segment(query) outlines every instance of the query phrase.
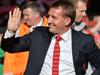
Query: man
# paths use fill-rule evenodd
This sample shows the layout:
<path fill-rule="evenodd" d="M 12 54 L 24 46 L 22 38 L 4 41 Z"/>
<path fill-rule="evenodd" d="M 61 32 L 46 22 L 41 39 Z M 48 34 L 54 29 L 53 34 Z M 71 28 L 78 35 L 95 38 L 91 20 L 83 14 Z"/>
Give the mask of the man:
<path fill-rule="evenodd" d="M 74 29 L 77 31 L 81 31 L 85 26 L 86 24 L 81 20 L 85 17 L 86 17 L 87 3 L 87 1 L 85 0 L 75 0 L 74 2 L 75 6 L 76 16 L 75 22 L 73 28 Z"/>
<path fill-rule="evenodd" d="M 17 31 L 16 33 L 16 37 L 22 36 L 26 34 L 28 34 L 28 33 L 33 31 L 35 27 L 40 26 L 47 26 L 47 18 L 46 17 L 42 17 L 41 15 L 41 11 L 40 6 L 38 3 L 34 2 L 28 2 L 22 6 L 22 12 L 23 16 L 22 20 L 24 21 L 21 22 L 21 26 L 19 23 L 20 26 Z M 29 52 L 27 51 L 28 52 L 24 52 L 14 53 L 13 54 L 11 53 L 5 52 L 4 67 L 4 74 L 8 74 L 19 75 L 23 75 L 24 71 L 25 71 L 28 58 Z M 22 64 L 20 64 L 21 61 Z M 16 9 L 15 10 L 16 12 Z"/>
<path fill-rule="evenodd" d="M 38 27 L 31 33 L 25 36 L 17 38 L 14 38 L 14 34 L 18 28 L 19 27 L 17 23 L 19 22 L 20 16 L 19 18 L 20 13 L 19 9 L 18 9 L 16 14 L 13 13 L 12 15 L 10 12 L 10 15 L 8 23 L 8 32 L 6 32 L 4 37 L 2 40 L 2 44 L 1 44 L 3 49 L 8 51 L 11 52 L 18 52 L 25 51 L 29 50 L 30 52 L 29 58 L 27 66 L 25 73 L 25 75 L 85 75 L 86 70 L 86 66 L 89 60 L 93 66 L 97 68 L 93 71 L 93 75 L 100 75 L 100 51 L 96 46 L 91 36 L 86 35 L 82 33 L 75 31 L 71 29 L 71 25 L 73 24 L 75 17 L 75 12 L 73 8 L 73 6 L 69 1 L 61 0 L 62 1 L 58 1 L 54 2 L 50 9 L 48 13 L 49 17 L 48 18 L 48 23 L 49 27 Z M 59 43 L 57 38 L 57 40 L 56 41 L 56 37 L 58 38 L 59 35 Z M 5 35 L 8 33 L 9 33 L 9 35 Z M 59 53 L 59 49 L 60 51 L 60 56 Z M 58 46 L 55 48 L 53 47 Z M 55 57 L 56 55 L 57 59 Z M 12 39 L 11 37 L 12 35 Z M 60 44 L 60 48 L 59 46 Z M 55 62 L 56 64 L 54 64 Z M 55 53 L 56 52 L 58 53 Z M 56 62 L 57 60 L 57 63 Z M 55 73 L 57 74 L 54 74 Z"/>

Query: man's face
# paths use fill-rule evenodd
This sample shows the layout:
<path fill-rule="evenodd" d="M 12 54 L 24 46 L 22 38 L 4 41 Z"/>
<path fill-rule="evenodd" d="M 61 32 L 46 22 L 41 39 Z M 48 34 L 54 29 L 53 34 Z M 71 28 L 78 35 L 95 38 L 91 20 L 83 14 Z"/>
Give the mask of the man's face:
<path fill-rule="evenodd" d="M 86 3 L 85 3 L 81 1 L 77 3 L 76 12 L 76 17 L 75 22 L 81 22 L 81 19 L 86 16 L 86 13 L 87 7 Z"/>
<path fill-rule="evenodd" d="M 27 8 L 23 10 L 23 19 L 27 25 L 31 26 L 36 25 L 35 23 L 37 19 L 37 13 L 30 8 Z"/>
<path fill-rule="evenodd" d="M 65 25 L 69 23 L 69 18 L 63 16 L 64 12 L 64 10 L 60 7 L 58 8 L 50 8 L 49 13 L 48 11 L 49 18 L 48 16 L 48 21 L 49 31 L 55 34 L 62 34 L 66 31 L 68 27 Z M 68 18 L 68 23 L 67 21 Z"/>

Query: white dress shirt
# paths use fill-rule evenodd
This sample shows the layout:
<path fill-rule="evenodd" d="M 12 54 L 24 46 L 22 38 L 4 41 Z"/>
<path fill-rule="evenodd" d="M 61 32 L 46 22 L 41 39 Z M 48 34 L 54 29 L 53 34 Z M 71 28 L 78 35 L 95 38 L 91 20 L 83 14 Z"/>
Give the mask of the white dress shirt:
<path fill-rule="evenodd" d="M 59 42 L 60 46 L 60 51 L 61 49 L 60 53 L 60 57 L 59 72 L 60 72 L 59 75 L 75 75 L 75 72 L 73 63 L 72 48 L 72 41 L 71 30 L 70 28 L 67 32 L 62 35 L 61 34 L 62 40 Z M 51 41 L 50 45 L 48 49 L 47 55 L 46 55 L 44 63 L 42 69 L 40 73 L 40 75 L 52 75 L 52 63 L 53 53 L 55 41 L 55 36 L 54 36 Z"/>

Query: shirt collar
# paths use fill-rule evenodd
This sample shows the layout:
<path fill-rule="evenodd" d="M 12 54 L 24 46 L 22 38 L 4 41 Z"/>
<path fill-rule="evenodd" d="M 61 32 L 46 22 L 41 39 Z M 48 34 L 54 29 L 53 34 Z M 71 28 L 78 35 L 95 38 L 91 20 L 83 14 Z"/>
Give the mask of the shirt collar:
<path fill-rule="evenodd" d="M 62 39 L 66 42 L 70 39 L 71 39 L 71 27 L 69 30 L 62 35 L 61 34 Z"/>
<path fill-rule="evenodd" d="M 30 26 L 30 31 L 33 31 L 33 29 L 39 26 L 42 26 L 43 20 L 43 18 L 41 16 L 40 22 L 36 25 L 34 27 L 34 24 L 31 28 Z"/>
<path fill-rule="evenodd" d="M 62 35 L 61 34 L 62 40 L 64 40 L 66 42 L 71 39 L 71 35 L 72 29 L 70 28 L 69 30 Z M 53 39 L 58 35 L 56 35 L 51 39 Z"/>

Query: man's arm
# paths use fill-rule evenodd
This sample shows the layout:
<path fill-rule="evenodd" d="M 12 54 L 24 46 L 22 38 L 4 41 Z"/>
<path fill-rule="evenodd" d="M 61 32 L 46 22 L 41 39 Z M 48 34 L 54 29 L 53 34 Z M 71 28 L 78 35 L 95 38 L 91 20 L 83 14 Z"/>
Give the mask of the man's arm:
<path fill-rule="evenodd" d="M 30 44 L 31 44 L 30 41 L 30 35 L 26 35 L 26 36 L 14 38 L 16 37 L 14 36 L 10 38 L 5 38 L 3 37 L 1 42 L 1 46 L 3 50 L 5 50 L 9 52 L 20 52 L 29 50 Z"/>
<path fill-rule="evenodd" d="M 15 8 L 13 12 L 11 10 L 9 13 L 9 17 L 8 21 L 7 30 L 3 38 L 2 39 L 1 45 L 4 50 L 11 52 L 18 52 L 18 49 L 20 52 L 23 48 L 23 50 L 28 50 L 29 42 L 28 44 L 29 40 L 27 36 L 23 38 L 15 38 L 14 36 L 16 32 L 20 25 L 19 22 L 20 24 L 21 12 L 19 8 Z"/>
<path fill-rule="evenodd" d="M 90 54 L 89 59 L 91 64 L 95 69 L 95 71 L 94 69 L 92 75 L 100 75 L 100 50 L 96 45 L 93 39 L 92 39 L 90 43 L 88 45 L 90 52 Z"/>

